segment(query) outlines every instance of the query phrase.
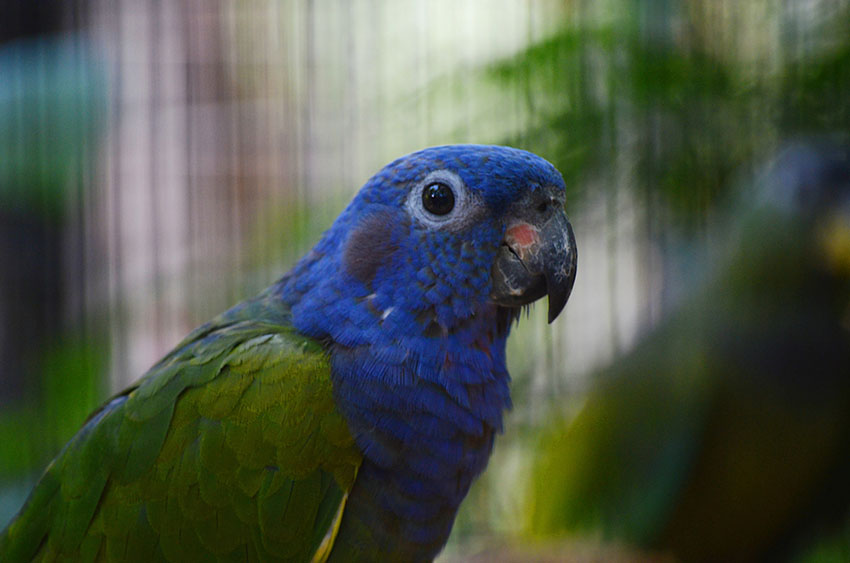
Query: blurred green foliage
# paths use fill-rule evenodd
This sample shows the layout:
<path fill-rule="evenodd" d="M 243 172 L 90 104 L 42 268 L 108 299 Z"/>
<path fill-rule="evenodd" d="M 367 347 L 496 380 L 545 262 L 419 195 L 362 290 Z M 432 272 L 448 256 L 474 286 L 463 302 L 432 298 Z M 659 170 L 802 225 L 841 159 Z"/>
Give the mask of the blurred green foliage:
<path fill-rule="evenodd" d="M 548 156 L 563 173 L 569 187 L 581 197 L 597 177 L 603 186 L 615 186 L 614 170 L 626 159 L 630 180 L 648 204 L 660 203 L 659 213 L 669 212 L 674 225 L 695 228 L 703 227 L 705 215 L 735 187 L 734 177 L 788 137 L 848 130 L 850 126 L 850 10 L 818 15 L 807 32 L 818 39 L 792 38 L 793 14 L 781 15 L 779 7 L 760 2 L 778 27 L 758 26 L 757 14 L 749 14 L 747 6 L 724 2 L 719 10 L 727 15 L 722 19 L 706 17 L 711 4 L 703 1 L 611 1 L 598 11 L 582 1 L 557 34 L 489 67 L 487 75 L 512 93 L 519 88 L 530 115 L 530 127 L 503 141 Z M 739 46 L 749 34 L 761 34 L 774 45 L 753 52 Z"/>
<path fill-rule="evenodd" d="M 108 391 L 103 378 L 108 362 L 107 337 L 88 333 L 73 335 L 68 334 L 52 343 L 44 342 L 37 358 L 33 358 L 26 373 L 37 381 L 25 396 L 0 410 L 0 528 L 17 512 L 43 468 L 79 428 L 93 410 L 102 402 Z"/>

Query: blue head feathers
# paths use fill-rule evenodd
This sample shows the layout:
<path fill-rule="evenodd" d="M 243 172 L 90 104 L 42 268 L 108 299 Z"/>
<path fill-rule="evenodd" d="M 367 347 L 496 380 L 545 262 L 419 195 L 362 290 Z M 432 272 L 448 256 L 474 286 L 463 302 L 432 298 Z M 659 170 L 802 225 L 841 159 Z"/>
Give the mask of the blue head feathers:
<path fill-rule="evenodd" d="M 510 219 L 506 214 L 512 205 L 545 188 L 558 193 L 563 202 L 564 183 L 558 171 L 547 161 L 526 151 L 500 146 L 463 145 L 429 148 L 395 160 L 370 179 L 314 249 L 298 264 L 288 278 L 283 297 L 292 305 L 296 326 L 307 334 L 350 345 L 363 344 L 384 331 L 412 333 L 424 330 L 448 332 L 492 303 L 489 299 L 491 266 Z M 431 214 L 423 205 L 422 190 L 433 183 L 445 183 L 454 197 L 454 208 L 442 215 Z"/>

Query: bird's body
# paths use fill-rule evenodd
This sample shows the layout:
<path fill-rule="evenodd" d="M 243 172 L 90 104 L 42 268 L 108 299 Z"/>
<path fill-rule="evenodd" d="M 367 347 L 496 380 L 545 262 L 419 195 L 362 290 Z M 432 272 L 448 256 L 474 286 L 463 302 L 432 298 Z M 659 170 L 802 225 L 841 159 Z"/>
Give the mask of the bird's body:
<path fill-rule="evenodd" d="M 155 560 L 288 560 L 292 561 L 431 560 L 445 543 L 459 505 L 475 476 L 484 469 L 510 397 L 504 345 L 519 306 L 550 293 L 550 317 L 564 306 L 575 274 L 575 246 L 563 209 L 563 181 L 549 162 L 517 149 L 469 145 L 428 149 L 392 162 L 369 181 L 312 251 L 275 285 L 196 330 L 137 383 L 96 412 L 51 465 L 16 520 L 0 535 L 0 559 Z M 520 247 L 510 233 L 516 228 L 533 230 L 533 245 Z"/>

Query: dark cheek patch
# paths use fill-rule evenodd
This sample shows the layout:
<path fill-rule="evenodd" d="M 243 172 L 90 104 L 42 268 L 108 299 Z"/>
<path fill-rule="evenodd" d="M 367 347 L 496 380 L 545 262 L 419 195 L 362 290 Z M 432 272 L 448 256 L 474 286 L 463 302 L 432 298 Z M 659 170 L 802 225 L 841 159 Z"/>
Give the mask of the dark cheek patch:
<path fill-rule="evenodd" d="M 346 245 L 343 262 L 348 273 L 369 287 L 379 267 L 387 264 L 392 256 L 398 249 L 398 245 L 393 239 L 394 224 L 396 220 L 390 212 L 376 212 L 364 219 L 349 236 Z"/>

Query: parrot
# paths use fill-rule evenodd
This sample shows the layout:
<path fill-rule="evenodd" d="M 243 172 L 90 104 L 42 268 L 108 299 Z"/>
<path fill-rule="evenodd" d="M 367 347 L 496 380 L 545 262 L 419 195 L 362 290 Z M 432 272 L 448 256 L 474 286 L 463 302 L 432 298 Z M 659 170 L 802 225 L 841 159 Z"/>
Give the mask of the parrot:
<path fill-rule="evenodd" d="M 586 537 L 671 556 L 680 561 L 758 561 L 801 560 L 817 537 L 842 526 L 850 508 L 850 258 L 850 149 L 828 141 L 789 142 L 762 170 L 740 209 L 718 224 L 729 238 L 716 249 L 702 284 L 687 294 L 657 326 L 642 336 L 631 350 L 595 374 L 592 387 L 572 414 L 559 409 L 539 432 L 527 489 L 524 536 L 542 542 Z"/>
<path fill-rule="evenodd" d="M 553 164 L 529 152 L 504 146 L 452 145 L 424 149 L 393 161 L 368 180 L 315 246 L 273 285 L 196 329 L 132 385 L 97 409 L 47 468 L 19 513 L 0 535 L 1 561 L 429 561 L 445 545 L 458 509 L 474 478 L 483 471 L 511 400 L 504 347 L 512 325 L 529 304 L 547 295 L 550 323 L 564 309 L 575 280 L 577 257 L 575 238 L 565 211 L 565 183 Z"/>

